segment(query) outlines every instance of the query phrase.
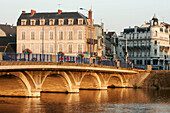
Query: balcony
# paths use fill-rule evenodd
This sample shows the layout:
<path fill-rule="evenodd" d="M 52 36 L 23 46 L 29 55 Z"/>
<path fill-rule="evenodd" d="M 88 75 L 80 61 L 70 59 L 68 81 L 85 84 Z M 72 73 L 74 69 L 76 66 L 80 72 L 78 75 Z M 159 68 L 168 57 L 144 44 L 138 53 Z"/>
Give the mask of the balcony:
<path fill-rule="evenodd" d="M 90 44 L 97 44 L 98 42 L 98 40 L 96 39 L 87 39 L 87 43 Z"/>

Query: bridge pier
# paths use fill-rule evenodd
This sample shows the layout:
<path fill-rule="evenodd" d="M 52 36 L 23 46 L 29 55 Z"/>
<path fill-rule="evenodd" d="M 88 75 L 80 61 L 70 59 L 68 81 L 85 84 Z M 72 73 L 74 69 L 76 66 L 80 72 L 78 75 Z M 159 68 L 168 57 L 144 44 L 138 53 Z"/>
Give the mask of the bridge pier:
<path fill-rule="evenodd" d="M 101 86 L 101 88 L 99 89 L 103 90 L 107 90 L 107 86 Z"/>
<path fill-rule="evenodd" d="M 38 90 L 40 91 L 36 90 L 38 91 L 31 91 L 31 95 L 28 97 L 34 97 L 32 98 L 36 97 L 40 97 L 40 92 L 42 91 Z"/>

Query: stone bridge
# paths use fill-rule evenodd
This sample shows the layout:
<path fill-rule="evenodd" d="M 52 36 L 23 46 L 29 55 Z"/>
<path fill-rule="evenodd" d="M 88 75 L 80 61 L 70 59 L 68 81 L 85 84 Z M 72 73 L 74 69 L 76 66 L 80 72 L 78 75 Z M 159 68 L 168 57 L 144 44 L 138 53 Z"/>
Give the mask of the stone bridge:
<path fill-rule="evenodd" d="M 127 68 L 114 67 L 91 64 L 85 64 L 67 63 L 55 62 L 57 63 L 51 62 L 31 62 L 19 61 L 13 62 L 15 61 L 3 62 L 4 61 L 0 62 L 0 96 L 12 96 L 35 97 L 39 97 L 41 92 L 61 92 L 74 93 L 79 92 L 79 89 L 87 89 L 102 90 L 106 90 L 109 86 L 124 87 L 133 87 L 134 84 L 140 85 L 140 84 L 149 74 L 150 73 L 146 70 L 142 70 Z"/>

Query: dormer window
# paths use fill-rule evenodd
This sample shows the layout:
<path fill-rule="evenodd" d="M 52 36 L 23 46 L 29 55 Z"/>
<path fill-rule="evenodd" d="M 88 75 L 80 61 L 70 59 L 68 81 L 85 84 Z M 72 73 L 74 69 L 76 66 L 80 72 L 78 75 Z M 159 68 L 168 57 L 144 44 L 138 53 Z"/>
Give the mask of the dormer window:
<path fill-rule="evenodd" d="M 78 23 L 79 25 L 83 25 L 83 19 L 78 19 Z"/>
<path fill-rule="evenodd" d="M 54 19 L 50 19 L 49 21 L 49 25 L 54 25 Z"/>
<path fill-rule="evenodd" d="M 74 19 L 68 19 L 68 23 L 69 25 L 73 25 L 73 23 Z"/>
<path fill-rule="evenodd" d="M 45 19 L 40 19 L 40 25 L 45 25 Z"/>
<path fill-rule="evenodd" d="M 31 19 L 30 21 L 30 25 L 35 25 L 36 21 L 37 20 Z"/>
<path fill-rule="evenodd" d="M 64 25 L 64 19 L 59 19 L 59 25 Z"/>
<path fill-rule="evenodd" d="M 26 19 L 22 19 L 21 21 L 21 25 L 26 25 L 26 21 L 28 21 Z"/>

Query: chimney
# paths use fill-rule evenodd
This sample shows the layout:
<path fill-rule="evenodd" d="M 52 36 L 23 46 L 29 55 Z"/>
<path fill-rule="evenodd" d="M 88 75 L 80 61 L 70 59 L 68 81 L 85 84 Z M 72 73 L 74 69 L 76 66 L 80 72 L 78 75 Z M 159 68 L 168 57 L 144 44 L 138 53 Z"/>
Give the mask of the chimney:
<path fill-rule="evenodd" d="M 62 12 L 62 10 L 58 9 L 58 14 L 61 14 Z"/>
<path fill-rule="evenodd" d="M 91 21 L 92 19 L 92 13 L 91 8 L 89 11 L 88 17 Z"/>
<path fill-rule="evenodd" d="M 22 11 L 22 13 L 26 13 L 26 11 Z"/>
<path fill-rule="evenodd" d="M 31 10 L 31 16 L 32 16 L 37 12 L 35 10 Z"/>
<path fill-rule="evenodd" d="M 106 29 L 106 34 L 108 34 L 108 29 Z"/>
<path fill-rule="evenodd" d="M 137 30 L 138 26 L 135 26 L 134 29 L 135 33 L 137 33 Z"/>

